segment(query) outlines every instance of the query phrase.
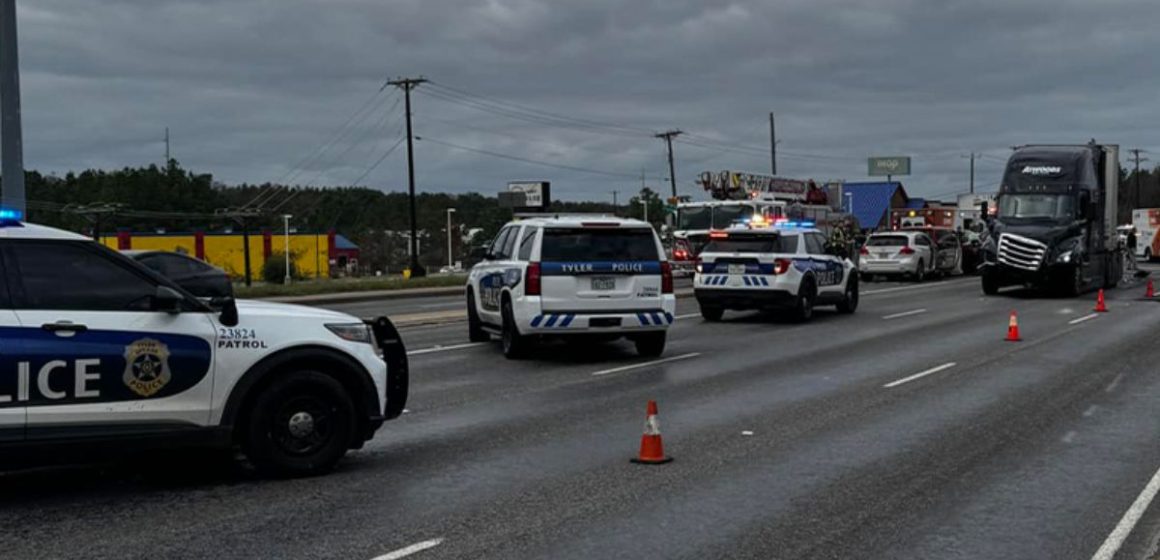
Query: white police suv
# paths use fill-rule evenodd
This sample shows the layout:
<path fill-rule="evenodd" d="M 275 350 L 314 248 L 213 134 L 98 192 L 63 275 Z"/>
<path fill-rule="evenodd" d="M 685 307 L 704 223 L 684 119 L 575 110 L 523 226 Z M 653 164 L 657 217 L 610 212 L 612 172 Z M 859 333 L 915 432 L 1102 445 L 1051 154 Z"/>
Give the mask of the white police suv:
<path fill-rule="evenodd" d="M 263 473 L 285 476 L 316 474 L 330 469 L 349 449 L 361 447 L 385 421 L 400 416 L 408 394 L 407 354 L 395 328 L 385 317 L 366 322 L 344 314 L 318 309 L 266 302 L 221 300 L 211 307 L 146 267 L 81 235 L 18 221 L 12 213 L 0 214 L 0 451 L 0 456 L 17 462 L 49 452 L 87 450 L 119 453 L 130 448 L 186 446 L 237 447 Z"/>
<path fill-rule="evenodd" d="M 575 215 L 555 215 L 548 217 L 532 217 L 505 224 L 487 250 L 485 259 L 471 270 L 466 289 L 469 336 L 472 341 L 487 341 L 490 333 L 500 335 L 504 354 L 510 358 L 520 357 L 536 339 L 550 337 L 618 338 L 627 335 L 642 355 L 657 356 L 664 351 L 667 330 L 674 320 L 675 301 L 671 269 L 659 239 L 650 225 L 642 221 L 605 216 Z"/>
<path fill-rule="evenodd" d="M 805 321 L 812 318 L 815 305 L 835 305 L 840 312 L 853 314 L 858 304 L 858 276 L 854 265 L 849 259 L 827 253 L 825 236 L 809 223 L 784 222 L 772 227 L 743 227 L 711 232 L 709 241 L 700 254 L 694 278 L 694 292 L 703 318 L 709 321 L 720 321 L 725 310 L 759 310 L 776 309 L 787 310 L 798 320 Z"/>

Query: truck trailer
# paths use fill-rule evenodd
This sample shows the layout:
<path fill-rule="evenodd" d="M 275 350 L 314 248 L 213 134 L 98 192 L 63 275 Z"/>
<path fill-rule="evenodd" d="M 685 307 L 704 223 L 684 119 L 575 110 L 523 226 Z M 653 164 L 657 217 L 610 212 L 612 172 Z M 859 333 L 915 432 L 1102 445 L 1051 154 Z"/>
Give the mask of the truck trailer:
<path fill-rule="evenodd" d="M 1093 143 L 1083 145 L 1030 145 L 1017 147 L 1007 162 L 997 200 L 998 210 L 982 246 L 983 260 L 980 266 L 983 293 L 994 296 L 1003 286 L 1024 285 L 1074 296 L 1095 288 L 1111 288 L 1117 284 L 1122 274 L 1123 248 L 1116 235 L 1116 219 L 1119 172 L 1118 146 Z"/>

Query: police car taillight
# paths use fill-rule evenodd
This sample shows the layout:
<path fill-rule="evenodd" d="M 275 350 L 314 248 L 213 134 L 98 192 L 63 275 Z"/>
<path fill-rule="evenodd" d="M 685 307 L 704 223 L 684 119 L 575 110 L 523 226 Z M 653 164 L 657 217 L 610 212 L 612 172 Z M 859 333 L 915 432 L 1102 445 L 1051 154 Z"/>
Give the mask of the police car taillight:
<path fill-rule="evenodd" d="M 541 264 L 538 262 L 530 262 L 527 267 L 525 273 L 525 295 L 537 296 L 541 295 Z"/>
<path fill-rule="evenodd" d="M 774 262 L 774 274 L 778 275 L 786 273 L 789 269 L 792 263 L 790 259 L 777 258 Z"/>
<path fill-rule="evenodd" d="M 870 253 L 867 248 L 864 246 L 860 248 L 859 253 L 861 255 L 869 255 Z"/>
<path fill-rule="evenodd" d="M 662 293 L 667 294 L 673 293 L 674 289 L 671 264 L 666 261 L 661 261 L 661 289 Z"/>

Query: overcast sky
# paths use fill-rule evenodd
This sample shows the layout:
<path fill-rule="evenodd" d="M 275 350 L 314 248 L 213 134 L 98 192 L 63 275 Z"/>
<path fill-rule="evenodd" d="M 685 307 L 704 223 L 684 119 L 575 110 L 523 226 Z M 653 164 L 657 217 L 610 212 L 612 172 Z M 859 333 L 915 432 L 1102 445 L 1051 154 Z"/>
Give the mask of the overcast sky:
<path fill-rule="evenodd" d="M 994 191 L 1009 145 L 1034 142 L 1079 143 L 1092 139 L 1148 150 L 1160 160 L 1156 131 L 1160 118 L 1160 2 L 1095 0 L 759 0 L 749 1 L 621 0 L 18 0 L 26 168 L 48 172 L 143 165 L 164 160 L 164 127 L 170 127 L 173 155 L 185 166 L 226 183 L 280 181 L 322 185 L 362 184 L 389 191 L 406 188 L 405 143 L 371 168 L 402 136 L 402 97 L 394 87 L 379 91 L 387 77 L 424 75 L 432 80 L 413 93 L 418 189 L 428 191 L 495 193 L 510 179 L 550 179 L 556 198 L 606 200 L 639 188 L 642 169 L 650 186 L 668 191 L 664 143 L 648 133 L 673 128 L 688 131 L 674 146 L 680 193 L 698 195 L 692 179 L 703 170 L 769 171 L 768 112 L 777 113 L 779 175 L 799 178 L 866 180 L 866 155 L 910 155 L 914 174 L 901 179 L 912 196 L 948 196 L 968 189 L 968 152 L 984 154 L 976 164 L 976 189 Z M 544 167 L 471 151 L 479 150 L 603 173 Z"/>

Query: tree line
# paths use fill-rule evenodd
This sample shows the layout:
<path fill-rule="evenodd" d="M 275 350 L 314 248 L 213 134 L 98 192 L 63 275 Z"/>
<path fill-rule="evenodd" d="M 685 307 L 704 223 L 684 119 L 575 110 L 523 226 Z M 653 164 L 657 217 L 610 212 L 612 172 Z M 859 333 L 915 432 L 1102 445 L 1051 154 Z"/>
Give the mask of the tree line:
<path fill-rule="evenodd" d="M 217 213 L 222 209 L 260 206 L 265 212 L 246 220 L 251 232 L 283 230 L 282 214 L 292 214 L 291 227 L 309 232 L 334 230 L 359 245 L 363 269 L 397 271 L 408 263 L 405 233 L 409 231 L 408 194 L 361 187 L 310 187 L 270 184 L 225 185 L 214 181 L 211 176 L 184 169 L 173 159 L 166 166 L 128 167 L 116 170 L 90 170 L 58 176 L 26 171 L 27 221 L 92 235 L 95 229 L 108 234 L 123 228 L 135 232 L 242 231 L 238 220 Z M 420 231 L 420 260 L 427 267 L 437 267 L 447 262 L 446 210 L 452 207 L 452 236 L 454 260 L 464 260 L 473 247 L 487 243 L 504 223 L 512 218 L 512 209 L 501 207 L 496 196 L 471 192 L 463 194 L 419 192 L 416 198 L 417 227 Z M 608 203 L 553 201 L 551 212 L 611 213 L 641 218 L 647 200 L 649 221 L 658 227 L 664 220 L 662 201 L 656 193 L 646 188 L 619 209 Z M 469 243 L 463 242 L 468 232 L 477 230 Z"/>

